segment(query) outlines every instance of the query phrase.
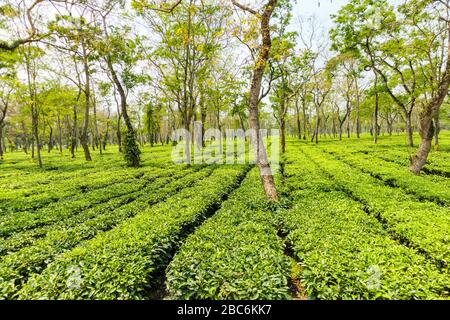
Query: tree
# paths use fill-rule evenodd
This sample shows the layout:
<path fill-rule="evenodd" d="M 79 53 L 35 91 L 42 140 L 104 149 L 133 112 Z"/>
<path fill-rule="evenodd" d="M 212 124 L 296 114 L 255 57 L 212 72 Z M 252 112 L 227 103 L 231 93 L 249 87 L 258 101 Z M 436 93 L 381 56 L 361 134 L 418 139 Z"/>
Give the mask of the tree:
<path fill-rule="evenodd" d="M 128 114 L 128 106 L 127 99 L 128 91 L 138 84 L 142 79 L 133 72 L 133 67 L 141 58 L 141 54 L 139 48 L 139 38 L 131 39 L 128 34 L 127 29 L 121 30 L 114 28 L 110 31 L 106 22 L 107 14 L 101 13 L 102 17 L 104 37 L 98 42 L 99 53 L 103 56 L 115 88 L 119 94 L 120 100 L 120 114 L 123 118 L 127 129 L 124 140 L 122 145 L 125 159 L 128 166 L 136 167 L 140 167 L 140 150 L 137 141 L 136 132 Z M 106 8 L 103 10 L 107 13 L 113 9 L 112 8 Z M 121 75 L 117 71 L 117 67 L 121 69 Z"/>
<path fill-rule="evenodd" d="M 29 27 L 27 30 L 28 35 L 15 39 L 11 41 L 0 40 L 0 50 L 5 51 L 13 51 L 26 44 L 38 41 L 46 37 L 48 35 L 40 33 L 36 27 L 35 17 L 33 17 L 33 11 L 42 3 L 47 0 L 36 0 L 28 6 L 30 7 L 25 8 L 25 18 Z M 6 3 L 0 7 L 0 18 L 12 19 L 18 17 L 20 14 L 20 8 L 15 6 L 10 3 Z M 57 1 L 59 0 L 52 0 Z"/>
<path fill-rule="evenodd" d="M 260 134 L 259 113 L 258 106 L 260 102 L 261 86 L 264 73 L 270 54 L 272 45 L 270 27 L 270 19 L 278 3 L 278 0 L 268 0 L 264 6 L 261 12 L 259 12 L 234 0 L 231 1 L 235 6 L 248 13 L 257 17 L 260 21 L 259 31 L 261 35 L 261 45 L 256 59 L 254 65 L 249 96 L 249 118 L 250 128 L 255 131 L 256 155 L 256 164 L 259 169 L 262 184 L 267 198 L 272 201 L 278 201 L 278 196 L 273 177 L 272 171 L 269 164 L 266 150 L 264 145 L 263 138 Z"/>
<path fill-rule="evenodd" d="M 424 105 L 420 113 L 420 128 L 419 132 L 421 139 L 417 153 L 411 159 L 410 171 L 415 174 L 418 175 L 425 164 L 431 148 L 432 140 L 435 134 L 436 127 L 433 121 L 439 114 L 439 110 L 445 99 L 447 97 L 450 84 L 450 18 L 449 14 L 450 6 L 450 1 L 442 0 L 432 2 L 437 2 L 447 9 L 447 17 L 440 17 L 445 21 L 447 28 L 447 54 L 444 72 L 436 80 L 435 76 L 437 76 L 440 69 L 434 69 L 434 72 L 431 77 L 431 97 Z M 420 5 L 424 8 L 428 3 L 420 1 L 418 3 L 413 0 L 413 4 Z M 418 13 L 417 9 L 421 6 L 413 6 L 413 15 Z"/>
<path fill-rule="evenodd" d="M 286 148 L 286 118 L 291 100 L 295 95 L 295 88 L 293 88 L 293 78 L 297 71 L 298 66 L 295 62 L 294 56 L 295 38 L 297 34 L 286 30 L 291 18 L 290 10 L 292 9 L 289 3 L 284 4 L 273 16 L 278 19 L 274 21 L 275 37 L 273 37 L 271 54 L 269 62 L 271 71 L 270 73 L 269 90 L 273 82 L 276 88 L 272 100 L 275 111 L 274 115 L 278 122 L 280 128 L 281 152 L 285 154 Z"/>
<path fill-rule="evenodd" d="M 407 129 L 408 145 L 413 146 L 412 114 L 416 106 L 417 98 L 420 93 L 418 84 L 416 59 L 409 50 L 403 48 L 410 48 L 407 44 L 408 40 L 405 36 L 405 27 L 401 19 L 394 14 L 394 7 L 389 5 L 385 0 L 375 2 L 368 0 L 352 0 L 348 5 L 344 6 L 334 18 L 336 26 L 331 32 L 334 49 L 342 53 L 351 52 L 356 56 L 360 57 L 362 65 L 366 65 L 366 70 L 373 70 L 377 83 L 380 79 L 386 91 L 403 113 Z M 377 135 L 378 108 L 376 105 L 374 119 L 375 140 Z"/>

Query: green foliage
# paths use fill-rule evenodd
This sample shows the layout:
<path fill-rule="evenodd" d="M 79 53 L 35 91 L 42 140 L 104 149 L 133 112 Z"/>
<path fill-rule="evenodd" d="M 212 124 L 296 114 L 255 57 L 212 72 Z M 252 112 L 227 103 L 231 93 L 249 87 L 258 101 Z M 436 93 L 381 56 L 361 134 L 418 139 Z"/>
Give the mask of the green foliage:
<path fill-rule="evenodd" d="M 4 297 L 12 297 L 28 279 L 34 273 L 40 273 L 57 255 L 78 245 L 81 241 L 90 239 L 100 232 L 109 230 L 129 218 L 184 189 L 195 184 L 201 183 L 202 179 L 210 175 L 212 170 L 204 170 L 197 172 L 190 170 L 175 172 L 167 172 L 168 176 L 155 179 L 153 183 L 138 191 L 120 196 L 81 212 L 75 216 L 57 222 L 47 227 L 33 229 L 32 232 L 19 234 L 19 237 L 11 237 L 0 244 L 2 249 L 9 250 L 9 255 L 2 260 L 0 264 L 2 283 L 0 291 Z"/>
<path fill-rule="evenodd" d="M 141 152 L 138 145 L 136 137 L 136 133 L 133 131 L 126 131 L 124 135 L 123 136 L 122 147 L 123 145 L 123 155 L 126 162 L 127 166 L 132 167 L 139 167 L 140 165 L 140 158 Z"/>
<path fill-rule="evenodd" d="M 283 243 L 277 235 L 277 230 L 274 226 L 275 213 L 270 210 L 262 190 L 258 175 L 257 169 L 253 169 L 239 188 L 234 191 L 218 212 L 191 235 L 181 247 L 167 269 L 167 287 L 172 298 L 183 299 L 284 299 L 289 298 L 287 280 L 289 273 L 289 261 L 284 255 Z"/>
<path fill-rule="evenodd" d="M 159 204 L 139 213 L 134 217 L 125 221 L 110 232 L 103 233 L 91 240 L 61 255 L 45 269 L 42 274 L 33 276 L 19 293 L 19 298 L 76 299 L 141 299 L 145 297 L 147 291 L 155 286 L 157 271 L 164 267 L 168 262 L 176 245 L 186 231 L 207 215 L 208 209 L 220 203 L 222 197 L 232 190 L 236 183 L 238 178 L 243 172 L 236 168 L 225 168 L 217 170 L 199 185 L 182 191 L 176 195 Z M 71 268 L 77 268 L 81 277 L 75 286 L 67 286 L 71 278 Z M 108 282 L 108 287 L 104 286 L 104 282 Z"/>
<path fill-rule="evenodd" d="M 360 201 L 371 214 L 380 217 L 390 231 L 399 239 L 424 252 L 437 264 L 448 270 L 449 254 L 448 232 L 450 225 L 448 214 L 448 209 L 431 202 L 422 202 L 398 188 L 389 188 L 381 181 L 325 154 L 325 152 L 315 149 L 304 149 L 305 153 L 318 163 L 323 170 L 333 178 L 337 189 L 345 192 Z M 411 174 L 405 171 L 404 176 L 411 176 Z"/>
<path fill-rule="evenodd" d="M 386 220 L 388 231 L 376 216 L 365 212 L 367 202 L 362 203 L 357 200 L 364 193 L 370 195 L 369 205 L 380 200 L 378 194 L 370 191 L 375 186 L 350 169 L 329 160 L 313 147 L 299 149 L 297 145 L 287 157 L 286 169 L 288 189 L 293 199 L 293 207 L 283 213 L 284 227 L 296 255 L 302 263 L 301 282 L 311 297 L 322 299 L 435 299 L 449 296 L 449 280 L 445 269 L 438 269 L 434 263 L 414 249 L 404 245 L 391 235 L 393 223 L 401 217 L 399 213 L 401 202 L 396 197 L 396 218 Z M 405 222 L 410 224 L 408 229 L 418 231 L 418 226 L 411 221 Z M 392 193 L 388 188 L 383 187 L 386 193 Z M 388 205 L 380 208 L 390 209 Z M 384 205 L 388 199 L 383 198 Z M 446 252 L 442 246 L 441 253 Z M 383 211 L 381 217 L 386 218 Z"/>

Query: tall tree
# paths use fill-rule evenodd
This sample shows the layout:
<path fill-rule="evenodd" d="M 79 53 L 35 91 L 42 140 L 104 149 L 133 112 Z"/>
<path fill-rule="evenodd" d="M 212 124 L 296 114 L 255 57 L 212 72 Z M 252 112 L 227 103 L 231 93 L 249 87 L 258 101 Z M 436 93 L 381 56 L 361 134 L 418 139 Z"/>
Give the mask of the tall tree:
<path fill-rule="evenodd" d="M 434 121 L 438 116 L 440 108 L 448 94 L 450 83 L 450 17 L 449 13 L 450 9 L 450 1 L 446 0 L 432 1 L 437 2 L 438 7 L 446 10 L 446 16 L 438 16 L 438 19 L 445 21 L 447 37 L 447 56 L 444 71 L 440 74 L 441 68 L 435 69 L 431 60 L 430 62 L 432 73 L 430 82 L 431 90 L 430 98 L 425 103 L 420 113 L 420 128 L 419 132 L 421 139 L 417 152 L 411 159 L 410 171 L 415 174 L 418 175 L 425 164 L 431 148 L 433 138 L 435 134 L 436 127 Z M 419 8 L 425 9 L 428 3 L 421 1 L 413 1 L 414 6 L 412 8 L 412 12 L 408 13 L 414 17 L 420 13 Z M 438 12 L 445 12 L 443 10 Z"/>
<path fill-rule="evenodd" d="M 248 13 L 257 17 L 260 21 L 259 31 L 261 36 L 261 43 L 257 57 L 254 63 L 253 71 L 249 96 L 249 118 L 250 128 L 255 131 L 256 155 L 256 164 L 259 169 L 262 184 L 267 198 L 272 201 L 278 201 L 278 195 L 275 184 L 272 171 L 270 167 L 266 150 L 264 145 L 263 138 L 260 133 L 259 108 L 262 80 L 272 46 L 270 26 L 270 21 L 273 13 L 278 3 L 278 0 L 268 0 L 260 12 L 236 1 L 237 0 L 231 0 L 235 6 Z"/>

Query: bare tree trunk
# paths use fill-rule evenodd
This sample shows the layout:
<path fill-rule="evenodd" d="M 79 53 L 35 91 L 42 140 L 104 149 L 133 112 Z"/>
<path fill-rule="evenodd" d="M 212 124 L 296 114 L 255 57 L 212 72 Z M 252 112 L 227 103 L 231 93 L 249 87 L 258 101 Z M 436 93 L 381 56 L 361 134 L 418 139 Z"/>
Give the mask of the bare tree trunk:
<path fill-rule="evenodd" d="M 58 111 L 58 123 L 59 135 L 58 140 L 59 138 L 59 149 L 61 154 L 63 153 L 62 144 L 62 129 L 60 117 L 60 113 Z"/>
<path fill-rule="evenodd" d="M 37 112 L 35 102 L 36 104 L 35 97 L 36 99 L 35 94 L 33 100 L 32 105 L 33 103 L 32 110 L 32 123 L 34 140 L 36 143 L 36 147 L 38 162 L 39 167 L 42 167 L 41 151 L 39 134 L 38 127 L 38 114 Z"/>
<path fill-rule="evenodd" d="M 297 135 L 299 140 L 301 140 L 302 134 L 301 125 L 300 112 L 298 103 L 298 101 L 299 103 L 297 95 L 295 98 L 296 120 L 297 128 Z"/>
<path fill-rule="evenodd" d="M 2 112 L 0 116 L 0 160 L 3 160 L 4 149 L 3 142 L 3 130 L 5 125 L 4 121 L 6 117 L 6 115 L 8 108 L 8 102 L 6 102 L 2 110 Z"/>
<path fill-rule="evenodd" d="M 360 115 L 360 98 L 358 81 L 359 80 L 355 79 L 356 101 L 356 131 L 357 137 L 359 140 L 361 132 Z"/>
<path fill-rule="evenodd" d="M 306 99 L 304 98 L 302 98 L 302 102 L 303 120 L 303 140 L 306 140 L 307 124 L 306 106 Z"/>
<path fill-rule="evenodd" d="M 50 128 L 49 140 L 48 147 L 48 153 L 50 153 L 53 148 L 53 129 L 50 125 L 49 129 Z"/>
<path fill-rule="evenodd" d="M 72 159 L 73 158 L 75 158 L 75 151 L 77 143 L 78 128 L 77 127 L 77 105 L 74 105 L 73 108 L 74 116 L 73 121 L 74 121 L 71 140 L 71 148 L 70 150 Z M 79 94 L 80 96 L 80 93 Z"/>
<path fill-rule="evenodd" d="M 414 146 L 413 135 L 412 125 L 411 112 L 406 112 L 405 116 L 406 118 L 406 130 L 408 141 L 408 145 L 409 147 L 413 147 Z"/>
<path fill-rule="evenodd" d="M 347 137 L 349 138 L 351 137 L 350 126 L 350 116 L 348 116 L 347 119 Z"/>
<path fill-rule="evenodd" d="M 281 152 L 284 154 L 286 151 L 286 125 L 284 116 L 280 118 L 280 125 L 281 135 L 280 139 L 281 143 Z"/>
<path fill-rule="evenodd" d="M 87 161 L 92 161 L 89 149 L 88 142 L 89 115 L 90 103 L 90 81 L 89 68 L 86 48 L 85 47 L 84 41 L 82 41 L 83 54 L 85 79 L 85 86 L 84 90 L 85 96 L 85 104 L 84 123 L 81 136 L 80 137 L 80 142 L 84 151 L 85 159 Z"/>
<path fill-rule="evenodd" d="M 435 134 L 434 135 L 434 144 L 435 150 L 439 150 L 440 149 L 439 142 L 439 136 L 441 128 L 440 127 L 440 122 L 439 113 L 437 113 L 434 119 Z"/>
<path fill-rule="evenodd" d="M 379 136 L 378 127 L 378 123 L 379 103 L 379 96 L 378 91 L 376 91 L 375 96 L 375 107 L 373 125 L 373 140 L 374 144 L 377 144 L 378 142 L 378 134 Z M 375 72 L 375 87 L 377 87 L 378 83 L 378 73 Z"/>
<path fill-rule="evenodd" d="M 278 196 L 271 168 L 268 159 L 265 147 L 263 142 L 263 138 L 260 134 L 259 113 L 258 107 L 260 98 L 261 86 L 265 68 L 268 60 L 272 44 L 270 34 L 270 19 L 278 0 L 268 0 L 267 4 L 264 7 L 264 11 L 260 15 L 256 12 L 232 0 L 233 4 L 246 11 L 250 12 L 255 15 L 260 17 L 260 24 L 262 39 L 262 44 L 259 51 L 259 54 L 255 62 L 252 79 L 249 98 L 249 121 L 250 127 L 254 132 L 256 136 L 256 164 L 259 169 L 260 176 L 266 197 L 271 201 L 278 201 Z"/>
<path fill-rule="evenodd" d="M 314 133 L 312 137 L 311 142 L 314 142 L 314 140 L 317 145 L 319 141 L 319 132 L 321 119 L 318 113 L 320 111 L 318 110 L 317 109 L 317 114 L 316 127 Z"/>
<path fill-rule="evenodd" d="M 0 160 L 3 160 L 3 154 L 4 156 L 3 147 L 3 123 L 0 122 Z"/>
<path fill-rule="evenodd" d="M 34 147 L 36 143 L 36 148 L 38 160 L 39 167 L 42 167 L 42 162 L 40 150 L 40 144 L 38 124 L 37 98 L 36 95 L 36 73 L 35 66 L 31 66 L 30 58 L 27 54 L 26 61 L 27 76 L 28 82 L 28 87 L 30 96 L 31 104 L 32 129 L 33 145 L 32 157 L 34 160 Z"/>
<path fill-rule="evenodd" d="M 94 93 L 93 98 L 93 108 L 94 122 L 94 126 L 95 134 L 94 143 L 97 147 L 99 150 L 101 156 L 103 153 L 102 147 L 101 144 L 101 137 L 99 133 L 97 119 L 97 111 L 96 104 L 97 102 Z"/>

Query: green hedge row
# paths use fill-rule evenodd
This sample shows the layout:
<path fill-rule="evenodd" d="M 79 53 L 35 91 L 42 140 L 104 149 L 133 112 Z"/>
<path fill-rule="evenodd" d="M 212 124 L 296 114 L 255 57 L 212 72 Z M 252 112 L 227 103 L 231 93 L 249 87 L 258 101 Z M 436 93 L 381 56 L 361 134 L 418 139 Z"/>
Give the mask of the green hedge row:
<path fill-rule="evenodd" d="M 87 193 L 108 187 L 119 182 L 130 181 L 139 177 L 144 174 L 158 176 L 167 171 L 159 168 L 148 167 L 138 170 L 118 170 L 105 175 L 105 172 L 82 176 L 77 178 L 68 178 L 64 181 L 60 183 L 52 183 L 28 189 L 12 190 L 1 196 L 0 201 L 0 219 L 10 214 L 25 211 L 34 211 L 50 204 L 55 205 L 60 201 L 75 200 L 78 198 L 83 198 Z"/>
<path fill-rule="evenodd" d="M 407 166 L 402 166 L 394 163 L 379 159 L 370 155 L 358 154 L 352 154 L 341 149 L 334 148 L 332 149 L 328 148 L 326 151 L 333 154 L 339 159 L 354 167 L 359 169 L 364 172 L 369 174 L 376 178 L 381 180 L 390 186 L 402 188 L 407 192 L 415 195 L 421 200 L 427 200 L 443 204 L 450 207 L 450 180 L 446 178 L 438 176 L 417 176 L 410 173 Z"/>
<path fill-rule="evenodd" d="M 407 194 L 400 189 L 386 187 L 384 183 L 338 160 L 316 148 L 303 148 L 302 150 L 324 170 L 327 174 L 333 178 L 337 188 L 350 194 L 364 204 L 366 210 L 381 218 L 391 232 L 393 232 L 400 241 L 404 241 L 416 248 L 423 251 L 444 268 L 448 269 L 450 258 L 450 243 L 449 239 L 450 221 L 450 216 L 447 208 L 441 207 L 431 202 L 420 202 L 412 196 Z"/>
<path fill-rule="evenodd" d="M 170 298 L 181 299 L 289 299 L 288 282 L 290 263 L 284 253 L 284 245 L 282 241 L 277 235 L 277 230 L 274 226 L 274 214 L 266 202 L 260 181 L 257 169 L 253 169 L 242 183 L 222 205 L 220 210 L 210 219 L 189 236 L 167 268 L 167 286 Z"/>
<path fill-rule="evenodd" d="M 369 215 L 360 208 L 360 204 L 348 197 L 346 193 L 330 188 L 333 182 L 322 174 L 319 168 L 300 152 L 290 154 L 293 164 L 287 164 L 286 169 L 290 174 L 286 181 L 288 185 L 297 184 L 298 188 L 292 190 L 293 208 L 283 213 L 284 227 L 296 255 L 303 265 L 301 272 L 301 283 L 311 298 L 326 299 L 424 299 L 449 298 L 450 280 L 446 274 L 442 273 L 422 255 L 390 238 L 388 233 L 374 216 Z"/>
<path fill-rule="evenodd" d="M 92 207 L 68 218 L 60 220 L 52 224 L 15 233 L 8 238 L 0 241 L 0 256 L 6 252 L 13 252 L 33 243 L 36 239 L 44 237 L 49 232 L 55 230 L 69 229 L 97 216 L 108 213 L 143 196 L 150 199 L 154 196 L 160 194 L 159 190 L 162 188 L 175 186 L 179 185 L 178 181 L 194 180 L 196 176 L 190 177 L 193 172 L 198 169 L 188 169 L 177 172 L 170 176 L 158 178 L 144 188 L 132 193 L 123 195 Z M 185 179 L 183 177 L 187 175 L 189 176 Z"/>
<path fill-rule="evenodd" d="M 38 274 L 52 261 L 60 254 L 66 251 L 70 250 L 84 240 L 90 239 L 96 236 L 99 232 L 110 230 L 114 226 L 148 208 L 148 207 L 166 199 L 183 189 L 199 183 L 212 173 L 212 169 L 206 169 L 182 177 L 164 186 L 161 185 L 149 187 L 142 190 L 134 201 L 105 213 L 99 214 L 93 218 L 79 223 L 79 225 L 70 227 L 64 226 L 59 226 L 51 230 L 47 233 L 46 237 L 37 241 L 31 246 L 24 248 L 5 257 L 0 263 L 0 297 L 7 298 L 11 298 L 21 287 L 31 274 Z"/>
<path fill-rule="evenodd" d="M 82 211 L 90 208 L 96 205 L 117 197 L 138 191 L 151 183 L 157 178 L 173 174 L 176 171 L 165 171 L 154 174 L 150 169 L 150 172 L 137 175 L 130 179 L 120 180 L 104 188 L 94 190 L 73 198 L 68 198 L 58 202 L 49 205 L 35 211 L 24 211 L 11 213 L 7 215 L 0 216 L 0 237 L 8 237 L 15 233 L 41 226 L 47 225 L 70 217 Z"/>
<path fill-rule="evenodd" d="M 158 272 L 168 264 L 174 250 L 183 236 L 221 202 L 223 197 L 233 190 L 245 171 L 242 167 L 228 167 L 214 170 L 211 176 L 202 181 L 199 185 L 188 188 L 127 220 L 112 230 L 98 235 L 94 238 L 57 257 L 40 275 L 34 275 L 18 293 L 18 298 L 29 299 L 43 298 L 50 299 L 140 299 L 148 297 L 154 287 Z"/>

